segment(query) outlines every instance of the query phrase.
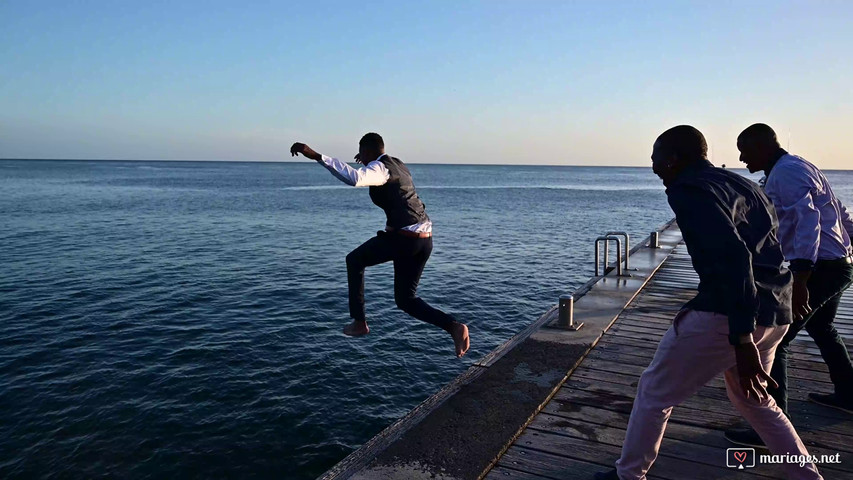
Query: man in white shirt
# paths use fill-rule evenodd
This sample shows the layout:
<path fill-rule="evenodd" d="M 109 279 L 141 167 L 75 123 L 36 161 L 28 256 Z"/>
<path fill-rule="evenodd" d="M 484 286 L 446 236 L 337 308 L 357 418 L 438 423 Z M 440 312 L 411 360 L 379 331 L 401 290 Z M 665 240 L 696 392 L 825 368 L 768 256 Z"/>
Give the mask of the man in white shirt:
<path fill-rule="evenodd" d="M 831 394 L 809 393 L 809 400 L 853 414 L 853 366 L 845 344 L 833 324 L 842 294 L 853 282 L 853 265 L 851 243 L 853 224 L 849 213 L 833 192 L 828 180 L 818 168 L 801 157 L 790 154 L 780 147 L 775 132 L 766 124 L 754 124 L 743 131 L 738 138 L 737 145 L 741 153 L 740 159 L 751 172 L 764 171 L 766 175 L 765 192 L 774 204 L 779 220 L 779 240 L 794 276 L 792 309 L 795 321 L 778 347 L 770 376 L 779 384 L 779 388 L 768 388 L 769 392 L 788 416 L 787 381 L 787 366 L 791 342 L 802 328 L 806 329 L 817 345 L 828 368 L 835 392 Z M 751 430 L 728 430 L 725 436 L 735 443 L 752 446 L 763 446 L 762 440 Z"/>
<path fill-rule="evenodd" d="M 432 251 L 432 224 L 416 191 L 410 172 L 403 162 L 386 154 L 382 137 L 375 133 L 367 133 L 360 141 L 356 161 L 366 166 L 355 169 L 345 162 L 318 153 L 303 143 L 294 143 L 291 149 L 292 157 L 301 154 L 320 163 L 342 182 L 355 187 L 369 187 L 370 199 L 386 213 L 386 228 L 375 236 L 348 254 L 346 258 L 348 278 L 350 315 L 354 321 L 342 330 L 348 336 L 360 336 L 369 333 L 365 312 L 364 287 L 364 271 L 366 267 L 393 261 L 395 274 L 395 300 L 398 307 L 415 318 L 437 326 L 448 332 L 453 338 L 457 357 L 464 356 L 470 345 L 467 325 L 458 322 L 450 315 L 429 305 L 415 294 L 425 265 Z"/>

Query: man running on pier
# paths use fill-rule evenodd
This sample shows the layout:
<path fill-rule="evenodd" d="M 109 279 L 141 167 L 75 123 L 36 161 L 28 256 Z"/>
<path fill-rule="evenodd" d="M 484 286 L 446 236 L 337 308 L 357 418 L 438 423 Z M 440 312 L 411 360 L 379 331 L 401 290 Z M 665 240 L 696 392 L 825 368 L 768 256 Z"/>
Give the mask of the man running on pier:
<path fill-rule="evenodd" d="M 425 265 L 432 251 L 432 224 L 417 193 L 409 170 L 402 161 L 385 153 L 383 137 L 375 133 L 368 133 L 359 141 L 359 152 L 354 159 L 365 166 L 357 169 L 340 160 L 319 154 L 303 143 L 294 143 L 291 149 L 292 157 L 301 154 L 320 163 L 342 182 L 355 187 L 369 187 L 370 199 L 386 213 L 386 229 L 348 254 L 346 258 L 348 278 L 350 315 L 354 320 L 342 330 L 348 336 L 360 336 L 369 333 L 365 312 L 364 287 L 364 271 L 366 267 L 393 261 L 395 274 L 394 287 L 396 304 L 401 310 L 418 319 L 442 328 L 452 336 L 457 357 L 462 357 L 469 348 L 470 343 L 467 325 L 456 321 L 452 316 L 432 307 L 416 295 L 416 290 Z"/>
<path fill-rule="evenodd" d="M 787 331 L 790 323 L 791 274 L 782 267 L 783 255 L 776 237 L 777 221 L 770 202 L 757 185 L 735 173 L 715 167 L 707 160 L 707 145 L 703 135 L 693 127 L 683 125 L 669 129 L 658 137 L 652 150 L 653 170 L 663 181 L 667 195 L 699 279 L 698 294 L 683 307 L 662 339 L 651 363 L 640 379 L 621 454 L 615 470 L 595 475 L 598 480 L 643 480 L 656 458 L 671 411 L 719 374 L 724 373 L 728 396 L 733 405 L 767 441 L 771 454 L 809 454 L 790 422 L 766 391 L 765 382 L 773 383 L 768 373 L 776 347 Z M 822 479 L 814 464 L 786 464 L 786 472 L 791 479 Z"/>
<path fill-rule="evenodd" d="M 853 221 L 844 206 L 835 195 L 827 179 L 818 168 L 801 157 L 790 154 L 782 149 L 772 128 L 764 124 L 754 124 L 743 131 L 736 141 L 741 154 L 740 159 L 751 172 L 764 171 L 766 176 L 765 191 L 774 204 L 779 220 L 779 239 L 794 276 L 792 305 L 794 321 L 778 347 L 771 374 L 778 387 L 767 389 L 788 416 L 788 389 L 787 366 L 790 353 L 790 343 L 803 327 L 815 341 L 828 368 L 835 392 L 830 394 L 808 393 L 809 400 L 853 414 L 853 366 L 844 342 L 835 328 L 834 321 L 842 294 L 853 282 L 853 266 L 851 244 Z M 737 444 L 760 447 L 765 444 L 753 429 L 733 429 L 726 432 L 726 438 Z"/>

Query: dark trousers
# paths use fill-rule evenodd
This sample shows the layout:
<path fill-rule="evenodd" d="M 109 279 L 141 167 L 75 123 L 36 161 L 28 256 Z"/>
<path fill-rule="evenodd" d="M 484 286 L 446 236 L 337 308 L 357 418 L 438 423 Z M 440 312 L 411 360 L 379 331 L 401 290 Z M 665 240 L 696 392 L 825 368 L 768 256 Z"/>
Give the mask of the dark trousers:
<path fill-rule="evenodd" d="M 415 318 L 440 327 L 449 332 L 455 320 L 452 316 L 432 307 L 416 295 L 416 290 L 425 265 L 432 251 L 432 238 L 413 238 L 399 233 L 379 231 L 376 236 L 367 241 L 347 255 L 346 259 L 348 278 L 350 316 L 357 321 L 365 321 L 364 280 L 364 271 L 366 267 L 390 261 L 394 261 L 394 292 L 396 305 L 402 310 Z"/>
<path fill-rule="evenodd" d="M 827 366 L 837 396 L 853 401 L 853 365 L 843 340 L 839 335 L 833 323 L 842 294 L 853 283 L 853 265 L 840 261 L 818 261 L 807 283 L 809 294 L 809 304 L 813 311 L 804 319 L 793 323 L 777 348 L 775 358 L 770 375 L 779 385 L 778 389 L 767 389 L 787 416 L 788 414 L 788 388 L 787 367 L 790 354 L 790 344 L 800 330 L 804 327 L 816 343 Z"/>

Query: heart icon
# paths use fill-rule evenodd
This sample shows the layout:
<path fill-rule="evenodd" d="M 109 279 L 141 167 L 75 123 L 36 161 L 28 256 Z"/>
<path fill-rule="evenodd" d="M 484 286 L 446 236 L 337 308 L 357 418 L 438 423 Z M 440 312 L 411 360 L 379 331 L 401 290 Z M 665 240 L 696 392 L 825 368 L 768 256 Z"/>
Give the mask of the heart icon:
<path fill-rule="evenodd" d="M 741 452 L 734 452 L 734 455 L 735 459 L 742 463 L 747 459 L 747 452 L 743 451 Z"/>

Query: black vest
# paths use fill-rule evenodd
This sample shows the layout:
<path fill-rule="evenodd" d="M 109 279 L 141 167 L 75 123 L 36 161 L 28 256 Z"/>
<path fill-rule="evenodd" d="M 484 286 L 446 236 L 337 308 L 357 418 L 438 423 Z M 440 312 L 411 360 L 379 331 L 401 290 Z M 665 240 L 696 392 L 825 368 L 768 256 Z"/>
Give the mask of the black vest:
<path fill-rule="evenodd" d="M 403 162 L 396 158 L 384 154 L 379 160 L 384 164 L 390 175 L 388 181 L 383 185 L 369 187 L 370 197 L 374 204 L 383 209 L 387 217 L 386 225 L 396 229 L 430 220 L 425 211 L 425 206 L 416 193 L 411 174 Z"/>

